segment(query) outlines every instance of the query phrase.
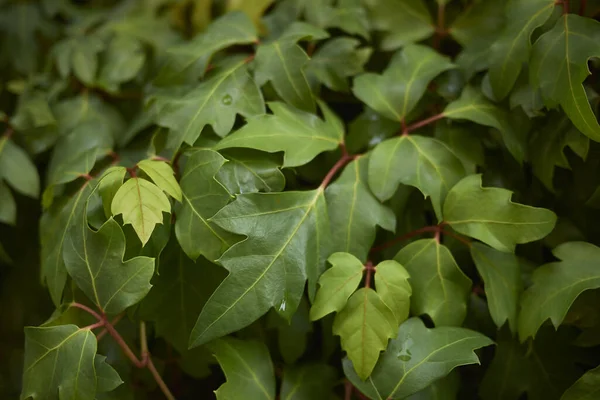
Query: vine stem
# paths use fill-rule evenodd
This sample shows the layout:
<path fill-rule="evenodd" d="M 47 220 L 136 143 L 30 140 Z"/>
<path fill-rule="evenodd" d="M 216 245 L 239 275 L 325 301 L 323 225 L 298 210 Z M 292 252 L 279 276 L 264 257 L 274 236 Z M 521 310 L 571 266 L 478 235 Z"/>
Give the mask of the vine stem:
<path fill-rule="evenodd" d="M 322 189 L 326 188 L 329 184 L 338 171 L 351 161 L 359 157 L 361 155 L 350 155 L 347 151 L 345 144 L 341 142 L 340 146 L 342 151 L 342 156 L 334 165 L 328 172 L 320 185 Z"/>
<path fill-rule="evenodd" d="M 439 113 L 423 120 L 417 122 L 413 124 L 408 126 L 403 130 L 403 134 L 407 134 L 415 130 L 425 126 L 433 123 L 445 117 L 445 113 Z"/>
<path fill-rule="evenodd" d="M 104 319 L 102 316 L 89 307 L 83 304 L 75 302 L 74 302 L 69 305 L 83 310 L 87 312 L 97 319 L 99 321 L 103 321 Z"/>
<path fill-rule="evenodd" d="M 371 286 L 371 282 L 372 274 L 375 269 L 371 260 L 368 260 L 366 264 L 365 265 L 366 273 L 365 286 L 366 288 L 370 288 Z"/>
<path fill-rule="evenodd" d="M 581 0 L 580 5 L 579 12 L 577 13 L 581 16 L 583 16 L 585 13 L 587 4 L 587 0 Z"/>

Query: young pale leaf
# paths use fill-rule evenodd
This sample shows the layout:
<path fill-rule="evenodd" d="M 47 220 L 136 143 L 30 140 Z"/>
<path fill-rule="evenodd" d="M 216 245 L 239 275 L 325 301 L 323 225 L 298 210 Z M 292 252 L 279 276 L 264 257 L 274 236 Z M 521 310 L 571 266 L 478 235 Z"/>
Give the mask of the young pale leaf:
<path fill-rule="evenodd" d="M 127 181 L 119 188 L 115 195 L 111 204 L 111 211 L 113 215 L 123 214 L 123 220 L 125 224 L 131 224 L 143 244 L 147 243 L 153 231 L 156 224 L 162 224 L 163 218 L 163 212 L 171 213 L 171 205 L 165 194 L 154 184 L 144 179 L 133 177 Z"/>
<path fill-rule="evenodd" d="M 435 32 L 435 27 L 428 10 L 426 6 L 422 0 L 364 0 L 370 13 L 373 26 L 376 30 L 385 32 L 381 45 L 383 50 L 394 50 L 412 43 L 418 42 L 429 37 Z"/>
<path fill-rule="evenodd" d="M 182 201 L 182 192 L 179 184 L 174 177 L 174 172 L 171 166 L 164 161 L 152 160 L 142 160 L 137 164 L 140 170 L 144 171 L 154 182 L 162 190 L 180 202 Z"/>
<path fill-rule="evenodd" d="M 460 98 L 449 104 L 444 110 L 443 115 L 447 118 L 460 120 L 465 119 L 476 123 L 482 125 L 494 128 L 500 131 L 504 143 L 511 154 L 521 163 L 525 157 L 526 143 L 526 138 L 511 126 L 509 115 L 502 109 L 486 99 L 482 93 L 471 87 L 466 87 L 461 94 Z"/>
<path fill-rule="evenodd" d="M 314 321 L 322 318 L 326 315 L 332 312 L 340 312 L 345 306 L 349 297 L 353 294 L 362 279 L 363 273 L 365 269 L 361 261 L 352 255 L 347 253 L 338 252 L 331 255 L 327 261 L 333 266 L 325 271 L 319 278 L 319 288 L 317 292 L 312 306 L 310 310 L 310 319 Z"/>
<path fill-rule="evenodd" d="M 433 138 L 417 135 L 404 135 L 389 139 L 377 145 L 369 159 L 369 185 L 374 194 L 382 201 L 390 199 L 396 191 L 400 183 L 416 187 L 422 192 L 425 197 L 430 196 L 438 219 L 442 221 L 442 205 L 449 191 L 465 174 L 464 168 L 461 162 L 446 144 Z"/>
<path fill-rule="evenodd" d="M 100 180 L 98 190 L 102 200 L 105 215 L 108 219 L 112 215 L 111 210 L 111 206 L 115 195 L 123 183 L 124 178 L 127 171 L 125 167 L 119 166 L 113 166 L 106 170 Z"/>
<path fill-rule="evenodd" d="M 276 387 L 275 374 L 268 349 L 263 343 L 251 341 L 244 341 L 232 338 L 222 338 L 211 343 L 209 347 L 215 356 L 224 373 L 227 380 L 215 393 L 218 400 L 226 400 L 238 398 L 241 392 L 246 400 L 274 400 Z"/>
<path fill-rule="evenodd" d="M 578 129 L 587 136 L 596 141 L 600 141 L 600 127 L 590 105 L 582 83 L 589 73 L 588 60 L 592 57 L 600 56 L 600 23 L 592 19 L 565 13 L 551 30 L 542 35 L 534 44 L 529 65 L 530 82 L 534 88 L 540 88 L 543 97 L 548 105 L 559 103 L 567 115 Z M 547 68 L 550 64 L 554 68 Z"/>
<path fill-rule="evenodd" d="M 72 399 L 95 400 L 98 373 L 110 371 L 113 376 L 117 374 L 108 364 L 102 363 L 102 371 L 97 371 L 95 367 L 97 344 L 95 335 L 88 329 L 81 329 L 74 325 L 62 325 L 53 327 L 25 327 L 25 352 L 24 369 L 21 399 L 31 398 L 49 400 Z"/>
<path fill-rule="evenodd" d="M 273 307 L 288 320 L 294 313 L 302 295 L 307 277 L 309 294 L 313 299 L 317 280 L 324 268 L 325 255 L 329 253 L 330 230 L 323 190 L 319 188 L 311 191 L 274 193 L 258 193 L 239 195 L 234 202 L 221 209 L 210 221 L 231 232 L 248 236 L 245 240 L 233 246 L 218 260 L 230 273 L 209 299 L 197 321 L 190 339 L 190 347 L 194 347 L 249 325 Z"/>
<path fill-rule="evenodd" d="M 394 337 L 398 325 L 393 312 L 383 301 L 379 295 L 371 288 L 361 288 L 350 297 L 345 307 L 335 317 L 332 334 L 341 336 L 341 346 L 351 360 L 360 379 L 365 380 L 371 373 L 376 364 L 382 350 L 386 348 L 389 339 Z"/>
<path fill-rule="evenodd" d="M 532 277 L 533 285 L 525 291 L 521 304 L 521 312 L 519 316 L 519 335 L 522 341 L 531 336 L 535 336 L 539 328 L 549 318 L 556 328 L 562 323 L 571 305 L 582 292 L 600 287 L 600 271 L 597 260 L 600 255 L 600 249 L 592 244 L 584 242 L 567 242 L 554 249 L 553 253 L 560 261 L 547 264 L 535 270 Z"/>
<path fill-rule="evenodd" d="M 303 165 L 309 162 L 322 152 L 336 149 L 341 142 L 343 133 L 337 129 L 339 121 L 334 114 L 329 113 L 330 118 L 323 121 L 317 115 L 305 112 L 279 102 L 271 102 L 268 107 L 274 112 L 249 119 L 245 126 L 220 141 L 215 148 L 216 150 L 231 148 L 251 148 L 272 153 L 281 151 L 285 152 L 283 167 L 293 167 Z"/>
<path fill-rule="evenodd" d="M 188 159 L 180 183 L 183 193 L 183 201 L 181 206 L 176 209 L 177 217 L 175 225 L 175 232 L 178 240 L 183 250 L 192 260 L 196 260 L 202 254 L 210 260 L 215 260 L 229 247 L 236 241 L 236 236 L 225 231 L 207 219 L 211 217 L 231 200 L 231 196 L 215 177 L 216 173 L 226 161 L 220 154 L 212 150 L 203 150 L 195 150 Z"/>
<path fill-rule="evenodd" d="M 521 270 L 518 258 L 514 254 L 498 251 L 484 244 L 475 242 L 471 244 L 470 249 L 471 255 L 479 273 L 483 279 L 485 286 L 487 301 L 491 316 L 498 328 L 502 327 L 507 320 L 511 331 L 516 332 L 517 328 L 517 317 L 519 309 L 519 300 L 523 287 L 521 275 Z"/>
<path fill-rule="evenodd" d="M 385 304 L 391 309 L 395 316 L 398 326 L 408 318 L 410 307 L 410 298 L 412 293 L 412 289 L 409 283 L 409 273 L 403 266 L 394 260 L 385 260 L 377 265 L 375 275 L 376 290 Z"/>
<path fill-rule="evenodd" d="M 275 155 L 248 149 L 241 149 L 237 151 L 233 149 L 223 153 L 228 162 L 222 165 L 217 173 L 216 178 L 231 193 L 238 194 L 256 192 L 278 192 L 283 191 L 285 184 L 285 177 L 280 170 L 281 162 L 279 158 Z"/>
<path fill-rule="evenodd" d="M 125 247 L 125 237 L 118 223 L 112 217 L 96 232 L 88 228 L 87 214 L 83 212 L 78 223 L 73 226 L 69 232 L 64 251 L 65 267 L 77 286 L 104 312 L 108 314 L 117 314 L 141 300 L 151 288 L 150 281 L 154 272 L 154 258 L 139 256 L 123 262 Z"/>
<path fill-rule="evenodd" d="M 39 197 L 40 185 L 37 169 L 25 151 L 19 147 L 10 139 L 8 135 L 3 135 L 0 139 L 0 182 L 4 179 L 13 189 L 22 194 L 34 198 Z"/>
<path fill-rule="evenodd" d="M 344 371 L 349 380 L 363 393 L 373 400 L 388 399 L 403 399 L 425 388 L 430 384 L 445 376 L 458 366 L 473 364 L 479 364 L 479 360 L 474 350 L 494 344 L 491 340 L 479 333 L 467 329 L 455 327 L 439 327 L 431 329 L 426 328 L 422 321 L 417 318 L 411 318 L 401 325 L 396 338 L 391 341 L 367 381 L 359 379 L 355 370 L 356 365 L 346 358 L 343 363 Z"/>
<path fill-rule="evenodd" d="M 480 240 L 498 250 L 508 252 L 514 252 L 516 244 L 526 243 L 541 239 L 552 231 L 556 222 L 556 215 L 549 210 L 511 202 L 512 191 L 499 188 L 482 188 L 481 175 L 471 175 L 466 177 L 453 187 L 446 198 L 443 210 L 445 221 L 460 233 Z"/>
<path fill-rule="evenodd" d="M 367 181 L 368 156 L 361 156 L 350 163 L 344 170 L 339 178 L 326 189 L 325 193 L 329 211 L 331 225 L 337 227 L 333 240 L 333 250 L 350 253 L 362 260 L 366 260 L 368 253 L 375 238 L 376 227 L 380 226 L 389 231 L 394 232 L 396 219 L 392 211 L 387 207 L 381 204 L 372 193 L 368 186 Z"/>
<path fill-rule="evenodd" d="M 258 40 L 255 28 L 251 20 L 243 12 L 235 11 L 226 14 L 211 23 L 205 32 L 197 36 L 191 41 L 168 49 L 168 61 L 163 67 L 155 81 L 159 85 L 182 83 L 195 80 L 204 75 L 210 60 L 214 53 L 233 45 L 240 44 L 250 44 Z"/>
<path fill-rule="evenodd" d="M 404 248 L 393 258 L 407 269 L 410 278 L 409 282 L 412 288 L 411 309 L 414 315 L 428 314 L 436 326 L 455 325 L 460 327 L 466 315 L 468 297 L 471 287 L 471 281 L 458 266 L 450 250 L 433 239 L 424 239 L 413 242 Z"/>
<path fill-rule="evenodd" d="M 337 375 L 334 368 L 325 364 L 305 364 L 307 365 L 285 367 L 283 374 L 283 379 L 281 388 L 280 399 L 285 400 L 311 400 L 320 399 L 331 400 L 335 398 L 332 393 L 332 389 L 335 384 Z"/>
<path fill-rule="evenodd" d="M 453 65 L 447 57 L 442 56 L 437 52 L 427 46 L 412 44 L 405 47 L 394 55 L 389 65 L 382 75 L 371 73 L 362 74 L 355 78 L 352 90 L 355 95 L 370 107 L 388 118 L 397 121 L 402 121 L 415 106 L 422 96 L 431 80 L 444 71 L 451 69 Z"/>
<path fill-rule="evenodd" d="M 499 38 L 490 49 L 490 68 L 489 72 L 490 82 L 495 98 L 501 100 L 505 98 L 511 90 L 519 75 L 523 63 L 528 61 L 531 44 L 531 36 L 534 30 L 542 25 L 551 16 L 556 0 L 511 0 L 506 6 L 507 24 Z"/>
<path fill-rule="evenodd" d="M 592 400 L 600 397 L 600 366 L 586 372 L 577 382 L 566 391 L 561 398 L 561 400 Z"/>
<path fill-rule="evenodd" d="M 203 82 L 184 94 L 169 88 L 163 89 L 152 95 L 151 101 L 155 108 L 157 124 L 171 129 L 166 147 L 176 149 L 184 142 L 192 145 L 198 138 L 206 125 L 210 125 L 219 136 L 226 136 L 233 128 L 237 114 L 249 117 L 265 113 L 264 101 L 261 92 L 248 73 L 247 62 L 244 57 L 231 57 L 216 65 Z"/>

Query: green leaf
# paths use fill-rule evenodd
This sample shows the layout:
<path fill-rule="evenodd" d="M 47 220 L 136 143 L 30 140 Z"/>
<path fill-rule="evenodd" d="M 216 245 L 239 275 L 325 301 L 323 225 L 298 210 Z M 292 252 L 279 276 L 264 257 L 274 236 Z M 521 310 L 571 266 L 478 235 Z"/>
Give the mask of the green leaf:
<path fill-rule="evenodd" d="M 234 399 L 244 392 L 244 398 L 250 400 L 266 399 L 275 400 L 275 391 L 276 385 L 274 372 L 268 349 L 263 343 L 251 341 L 244 341 L 232 338 L 224 338 L 212 342 L 209 346 L 223 370 L 227 380 L 215 393 L 218 400 Z"/>
<path fill-rule="evenodd" d="M 436 125 L 435 138 L 445 143 L 461 161 L 467 174 L 471 174 L 476 172 L 477 166 L 483 166 L 485 163 L 484 149 L 480 132 L 469 127 L 438 123 Z"/>
<path fill-rule="evenodd" d="M 495 97 L 499 100 L 504 99 L 512 89 L 519 75 L 523 63 L 528 61 L 531 47 L 531 36 L 534 30 L 542 25 L 551 15 L 555 4 L 554 0 L 513 0 L 505 7 L 507 24 L 498 40 L 493 45 L 490 52 L 490 68 L 489 73 L 490 81 Z"/>
<path fill-rule="evenodd" d="M 137 39 L 123 35 L 116 35 L 110 42 L 104 54 L 103 61 L 98 74 L 98 84 L 102 86 L 111 92 L 118 92 L 120 84 L 130 81 L 138 74 L 143 67 L 146 61 L 146 57 L 142 43 Z"/>
<path fill-rule="evenodd" d="M 226 14 L 211 23 L 205 32 L 194 37 L 191 41 L 168 49 L 168 61 L 162 68 L 154 83 L 159 85 L 183 83 L 195 80 L 199 77 L 203 76 L 214 53 L 233 45 L 250 44 L 258 40 L 255 28 L 251 20 L 243 12 L 235 11 Z"/>
<path fill-rule="evenodd" d="M 438 220 L 442 220 L 442 205 L 449 191 L 465 174 L 464 168 L 461 162 L 445 143 L 432 138 L 418 135 L 403 135 L 382 142 L 375 147 L 369 161 L 369 185 L 374 194 L 382 201 L 390 199 L 397 189 L 400 183 L 418 188 L 425 197 L 430 197 L 436 213 Z"/>
<path fill-rule="evenodd" d="M 143 244 L 147 243 L 154 229 L 156 224 L 162 224 L 163 218 L 162 212 L 171 213 L 171 205 L 165 194 L 154 184 L 144 179 L 133 177 L 127 181 L 119 188 L 114 197 L 111 206 L 112 215 L 117 215 L 122 214 L 124 223 L 131 224 Z"/>
<path fill-rule="evenodd" d="M 307 277 L 309 294 L 313 299 L 317 280 L 324 268 L 324 261 L 328 252 L 330 231 L 323 190 L 319 188 L 311 191 L 274 193 L 239 194 L 234 202 L 221 209 L 210 221 L 231 232 L 247 236 L 247 239 L 231 247 L 218 261 L 231 272 L 211 297 L 200 315 L 190 337 L 190 346 L 194 347 L 248 325 L 264 314 L 272 307 L 283 316 L 289 319 L 296 309 L 302 295 Z"/>
<path fill-rule="evenodd" d="M 424 389 L 408 397 L 407 400 L 456 400 L 460 387 L 460 376 L 457 370 L 453 370 L 449 375 L 434 382 Z"/>
<path fill-rule="evenodd" d="M 180 202 L 182 201 L 182 192 L 180 187 L 174 176 L 174 172 L 171 166 L 167 163 L 163 161 L 153 160 L 142 160 L 137 165 L 139 169 L 145 172 L 154 182 L 162 190 Z"/>
<path fill-rule="evenodd" d="M 391 341 L 376 366 L 368 380 L 364 381 L 359 379 L 351 362 L 347 358 L 343 362 L 344 371 L 350 382 L 371 399 L 403 399 L 425 388 L 437 380 L 445 376 L 458 366 L 473 364 L 479 364 L 479 360 L 474 350 L 493 344 L 491 340 L 479 333 L 467 329 L 455 327 L 439 327 L 431 329 L 426 328 L 422 321 L 417 318 L 411 318 L 401 325 L 396 338 Z"/>
<path fill-rule="evenodd" d="M 341 346 L 353 364 L 356 372 L 361 379 L 365 380 L 371 373 L 376 364 L 382 350 L 386 348 L 389 339 L 394 337 L 397 327 L 396 317 L 392 311 L 375 291 L 369 288 L 361 288 L 350 297 L 345 307 L 335 317 L 333 328 L 333 334 L 341 336 Z"/>
<path fill-rule="evenodd" d="M 426 6 L 422 0 L 366 0 L 365 3 L 370 12 L 371 20 L 373 27 L 377 30 L 385 32 L 381 44 L 382 49 L 387 51 L 397 49 L 411 43 L 415 43 L 427 38 L 433 34 L 435 30 L 434 24 L 428 11 Z"/>
<path fill-rule="evenodd" d="M 502 252 L 494 249 L 481 243 L 472 243 L 470 247 L 471 255 L 479 273 L 484 280 L 487 301 L 491 316 L 498 328 L 501 328 L 507 320 L 511 331 L 516 332 L 517 326 L 517 317 L 519 309 L 519 300 L 523 287 L 521 275 L 521 270 L 518 258 L 514 254 Z"/>
<path fill-rule="evenodd" d="M 331 6 L 334 0 L 307 0 L 305 7 L 305 14 L 307 21 L 322 28 L 338 28 L 347 33 L 361 36 L 367 40 L 370 38 L 368 17 L 361 0 L 341 0 L 335 1 L 335 6 Z"/>
<path fill-rule="evenodd" d="M 101 196 L 105 215 L 108 219 L 112 215 L 111 208 L 112 202 L 116 193 L 123 184 L 124 177 L 127 171 L 125 167 L 117 166 L 109 168 L 105 171 L 100 179 L 98 189 L 100 196 Z"/>
<path fill-rule="evenodd" d="M 3 180 L 14 189 L 21 194 L 34 198 L 39 197 L 40 186 L 39 177 L 37 169 L 25 151 L 19 147 L 6 135 L 0 137 L 0 182 Z"/>
<path fill-rule="evenodd" d="M 319 277 L 319 288 L 316 294 L 315 299 L 310 310 L 310 319 L 314 321 L 322 318 L 332 312 L 340 312 L 346 305 L 348 299 L 354 292 L 360 283 L 365 269 L 361 261 L 352 255 L 347 253 L 338 252 L 331 255 L 327 261 L 333 266 L 326 271 Z"/>
<path fill-rule="evenodd" d="M 195 150 L 187 160 L 180 182 L 183 193 L 182 205 L 176 209 L 177 219 L 175 225 L 175 232 L 178 240 L 183 250 L 191 259 L 196 260 L 201 254 L 210 260 L 215 260 L 229 247 L 236 241 L 236 237 L 207 220 L 230 201 L 231 196 L 215 176 L 221 167 L 226 161 L 221 155 L 212 150 Z"/>
<path fill-rule="evenodd" d="M 277 342 L 279 351 L 284 362 L 289 365 L 295 364 L 300 357 L 302 357 L 307 350 L 308 345 L 309 333 L 313 331 L 313 325 L 309 318 L 309 305 L 306 297 L 302 297 L 297 309 L 289 321 L 273 310 L 269 312 L 267 320 L 268 328 L 277 328 Z"/>
<path fill-rule="evenodd" d="M 389 208 L 381 204 L 371 192 L 367 183 L 368 156 L 360 156 L 348 165 L 337 180 L 326 189 L 325 194 L 328 205 L 331 225 L 338 227 L 336 234 L 333 238 L 333 248 L 337 251 L 342 251 L 352 254 L 361 260 L 365 260 L 375 238 L 376 229 L 377 225 L 391 232 L 395 231 L 395 216 Z"/>
<path fill-rule="evenodd" d="M 471 287 L 471 281 L 458 266 L 450 250 L 433 239 L 422 239 L 407 245 L 393 258 L 405 268 L 410 276 L 410 284 L 413 290 L 410 305 L 413 314 L 417 315 L 426 314 L 431 318 L 436 326 L 454 325 L 460 326 L 465 318 L 467 309 L 467 301 Z"/>
<path fill-rule="evenodd" d="M 543 97 L 547 105 L 560 104 L 567 115 L 578 129 L 584 134 L 594 140 L 600 140 L 600 127 L 590 105 L 582 83 L 589 74 L 588 61 L 591 57 L 600 56 L 600 23 L 591 19 L 572 14 L 565 14 L 555 25 L 552 29 L 541 36 L 535 43 L 533 47 L 529 66 L 530 82 L 534 88 L 540 88 Z M 550 64 L 554 68 L 546 68 Z"/>
<path fill-rule="evenodd" d="M 384 260 L 376 266 L 375 278 L 376 290 L 385 304 L 391 309 L 395 316 L 398 326 L 408 318 L 410 307 L 410 298 L 412 293 L 412 289 L 409 283 L 409 273 L 403 266 L 394 260 Z"/>
<path fill-rule="evenodd" d="M 210 125 L 218 135 L 225 136 L 232 130 L 237 113 L 247 118 L 265 113 L 265 109 L 262 94 L 249 74 L 246 59 L 242 57 L 233 57 L 225 60 L 217 65 L 200 84 L 185 93 L 169 88 L 161 90 L 153 94 L 150 101 L 154 103 L 157 124 L 171 129 L 168 139 L 167 147 L 177 149 L 184 142 L 192 145 L 198 138 L 206 125 Z"/>
<path fill-rule="evenodd" d="M 348 78 L 363 72 L 363 67 L 370 57 L 372 53 L 372 48 L 368 47 L 364 47 L 358 48 L 360 44 L 359 40 L 347 37 L 338 37 L 328 41 L 315 52 L 307 68 L 307 74 L 311 77 L 313 76 L 330 89 L 336 91 L 349 92 Z"/>
<path fill-rule="evenodd" d="M 413 44 L 405 47 L 394 55 L 389 65 L 382 75 L 371 73 L 362 74 L 355 78 L 352 90 L 355 95 L 370 107 L 388 118 L 397 121 L 402 121 L 414 108 L 425 92 L 427 87 L 431 80 L 441 73 L 452 68 L 453 64 L 445 57 L 426 46 Z"/>
<path fill-rule="evenodd" d="M 116 370 L 112 368 L 109 364 L 105 362 L 106 358 L 105 356 L 96 354 L 94 361 L 94 366 L 96 373 L 97 392 L 101 393 L 105 392 L 109 392 L 115 389 L 123 383 L 124 383 Z"/>
<path fill-rule="evenodd" d="M 265 11 L 275 0 L 226 0 L 226 9 L 229 13 L 229 11 L 237 10 L 242 11 L 248 15 L 252 20 L 257 27 L 260 27 L 261 25 L 260 21 Z"/>
<path fill-rule="evenodd" d="M 53 327 L 25 327 L 25 334 L 26 338 L 23 383 L 21 399 L 26 399 L 30 397 L 34 399 L 85 399 L 94 400 L 97 386 L 97 372 L 105 372 L 109 368 L 114 372 L 107 364 L 101 371 L 95 371 L 95 362 L 97 343 L 94 334 L 88 329 L 81 329 L 74 325 L 62 325 Z"/>
<path fill-rule="evenodd" d="M 9 188 L 0 180 L 0 222 L 12 225 L 16 225 L 17 211 L 17 206 L 14 198 Z"/>
<path fill-rule="evenodd" d="M 67 38 L 57 43 L 52 52 L 56 60 L 56 66 L 62 78 L 68 78 L 73 73 L 75 77 L 85 84 L 91 85 L 95 82 L 98 70 L 98 63 L 99 53 L 103 51 L 105 47 L 105 43 L 98 37 L 90 35 L 88 36 L 79 36 Z"/>
<path fill-rule="evenodd" d="M 154 259 L 147 257 L 135 257 L 125 262 L 123 260 L 125 249 L 125 237 L 118 223 L 111 218 L 96 232 L 88 228 L 87 214 L 83 213 L 83 217 L 79 224 L 75 224 L 69 232 L 64 254 L 66 268 L 76 284 L 102 311 L 108 314 L 116 314 L 137 303 L 147 294 L 151 287 L 150 280 L 154 272 Z"/>
<path fill-rule="evenodd" d="M 499 188 L 482 188 L 481 175 L 471 175 L 466 177 L 453 187 L 449 193 L 444 204 L 444 220 L 460 233 L 480 240 L 498 250 L 508 252 L 514 252 L 516 244 L 526 243 L 541 239 L 552 231 L 556 222 L 556 215 L 549 210 L 511 202 L 512 191 Z"/>
<path fill-rule="evenodd" d="M 565 392 L 561 398 L 561 400 L 591 400 L 598 397 L 600 394 L 600 366 L 587 372 L 572 386 Z"/>
<path fill-rule="evenodd" d="M 278 156 L 245 149 L 236 151 L 233 149 L 224 152 L 224 157 L 228 160 L 217 172 L 216 179 L 231 193 L 239 194 L 263 191 L 264 192 L 279 192 L 283 190 L 285 186 L 285 178 L 280 169 L 281 162 Z"/>
<path fill-rule="evenodd" d="M 266 114 L 249 119 L 247 125 L 220 141 L 214 149 L 218 150 L 232 148 L 251 148 L 272 153 L 280 151 L 284 152 L 284 158 L 283 167 L 293 167 L 303 165 L 309 162 L 315 157 L 322 152 L 336 149 L 343 139 L 337 128 L 339 121 L 335 115 L 329 113 L 330 118 L 323 121 L 317 115 L 298 110 L 279 102 L 273 102 L 268 105 L 274 114 Z"/>
<path fill-rule="evenodd" d="M 336 370 L 331 366 L 324 364 L 306 364 L 298 366 L 289 366 L 284 369 L 280 397 L 281 400 L 313 400 L 318 398 L 328 400 L 333 398 L 332 388 L 335 384 L 336 375 Z"/>
<path fill-rule="evenodd" d="M 593 244 L 582 242 L 567 242 L 554 249 L 552 254 L 561 261 L 549 263 L 535 270 L 532 276 L 533 285 L 525 291 L 521 304 L 521 312 L 519 316 L 519 335 L 522 341 L 531 336 L 535 336 L 537 331 L 548 318 L 556 328 L 562 323 L 571 305 L 582 292 L 600 287 L 600 275 L 597 265 L 597 258 L 600 254 L 600 249 Z"/>

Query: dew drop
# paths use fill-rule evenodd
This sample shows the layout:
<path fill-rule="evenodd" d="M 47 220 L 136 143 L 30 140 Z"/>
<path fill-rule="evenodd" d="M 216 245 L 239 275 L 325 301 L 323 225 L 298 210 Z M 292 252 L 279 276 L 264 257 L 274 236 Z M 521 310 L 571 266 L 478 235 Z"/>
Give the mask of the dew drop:
<path fill-rule="evenodd" d="M 286 307 L 286 302 L 287 301 L 283 300 L 280 305 L 279 307 L 279 311 L 285 311 Z"/>
<path fill-rule="evenodd" d="M 403 344 L 401 349 L 398 353 L 397 358 L 403 362 L 407 362 L 411 360 L 412 356 L 410 349 L 411 348 L 413 344 L 413 340 L 409 337 Z"/>
<path fill-rule="evenodd" d="M 224 105 L 231 105 L 232 103 L 232 97 L 228 94 L 227 94 L 221 100 Z"/>
<path fill-rule="evenodd" d="M 402 361 L 407 362 L 411 360 L 411 356 L 407 354 L 401 354 L 403 355 L 399 355 L 398 358 Z"/>

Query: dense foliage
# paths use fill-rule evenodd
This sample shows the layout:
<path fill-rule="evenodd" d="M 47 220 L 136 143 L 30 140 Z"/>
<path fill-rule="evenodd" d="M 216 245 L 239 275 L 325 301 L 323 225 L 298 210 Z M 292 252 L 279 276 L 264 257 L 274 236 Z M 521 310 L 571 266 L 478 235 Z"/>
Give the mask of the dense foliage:
<path fill-rule="evenodd" d="M 389 399 L 577 400 L 600 398 L 600 163 L 597 62 L 600 52 L 600 0 L 554 0 L 0 0 L 0 263 L 0 397 L 29 399 L 202 399 L 241 400 Z"/>

